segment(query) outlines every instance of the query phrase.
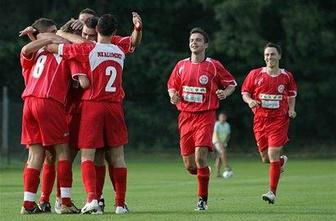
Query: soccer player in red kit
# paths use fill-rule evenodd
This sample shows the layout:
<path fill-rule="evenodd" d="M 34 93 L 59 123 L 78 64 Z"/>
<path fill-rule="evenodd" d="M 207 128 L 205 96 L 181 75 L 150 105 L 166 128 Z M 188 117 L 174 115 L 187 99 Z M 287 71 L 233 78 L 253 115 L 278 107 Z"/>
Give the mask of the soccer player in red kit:
<path fill-rule="evenodd" d="M 26 45 L 22 49 L 20 59 L 23 70 L 22 72 L 25 82 L 25 89 L 22 95 L 24 102 L 22 122 L 22 134 L 21 143 L 25 145 L 29 150 L 29 155 L 27 164 L 24 170 L 24 200 L 21 212 L 23 214 L 39 213 L 41 211 L 35 202 L 35 198 L 39 182 L 40 171 L 43 163 L 46 149 L 50 147 L 54 147 L 58 160 L 57 171 L 61 189 L 62 206 L 61 213 L 78 213 L 78 209 L 71 203 L 72 170 L 68 144 L 68 130 L 65 117 L 64 104 L 68 90 L 71 77 L 64 60 L 60 56 L 56 56 L 44 50 L 43 47 L 49 44 L 59 42 L 58 38 L 38 39 Z M 51 33 L 56 32 L 56 24 L 50 19 L 40 18 L 34 24 L 39 32 L 47 32 Z M 87 77 L 81 76 L 77 76 L 80 81 Z"/>
<path fill-rule="evenodd" d="M 124 146 L 128 141 L 127 129 L 125 123 L 122 103 L 124 96 L 124 92 L 122 86 L 122 71 L 124 63 L 125 54 L 129 52 L 131 45 L 125 45 L 119 46 L 111 44 L 111 40 L 116 31 L 116 22 L 113 16 L 109 14 L 105 14 L 99 18 L 97 26 L 98 38 L 96 43 L 93 42 L 81 44 L 70 44 L 50 45 L 49 50 L 57 53 L 67 59 L 75 59 L 88 65 L 88 76 L 91 83 L 91 87 L 85 91 L 82 97 L 82 107 L 81 120 L 79 134 L 79 148 L 81 148 L 82 174 L 83 181 L 87 194 L 87 203 L 82 209 L 82 213 L 101 213 L 97 198 L 96 189 L 96 174 L 94 162 L 96 149 L 103 148 L 109 146 L 111 164 L 108 169 L 114 174 L 111 180 L 114 184 L 116 194 L 115 198 L 116 214 L 123 214 L 128 212 L 125 202 L 127 170 L 124 158 Z M 141 29 L 141 27 L 136 28 Z"/>
<path fill-rule="evenodd" d="M 196 210 L 199 211 L 207 209 L 208 191 L 208 186 L 210 173 L 207 161 L 208 152 L 213 150 L 212 139 L 212 135 L 214 126 L 216 119 L 216 114 L 215 112 L 219 105 L 219 101 L 224 99 L 231 95 L 237 85 L 234 78 L 223 66 L 219 61 L 205 57 L 205 51 L 208 46 L 208 36 L 206 32 L 199 28 L 195 28 L 191 30 L 189 40 L 189 46 L 191 53 L 191 57 L 180 61 L 176 65 L 171 74 L 167 85 L 171 103 L 176 105 L 180 113 L 178 119 L 180 138 L 180 149 L 185 167 L 191 174 L 197 175 L 198 185 L 198 193 L 199 199 Z"/>
<path fill-rule="evenodd" d="M 244 81 L 242 88 L 242 95 L 243 99 L 253 111 L 254 115 L 254 123 L 253 128 L 255 137 L 262 161 L 270 164 L 269 169 L 269 192 L 262 195 L 262 199 L 272 204 L 274 203 L 276 196 L 276 191 L 280 176 L 284 169 L 287 159 L 284 155 L 280 156 L 284 145 L 288 142 L 288 136 L 289 118 L 296 118 L 295 105 L 295 99 L 297 92 L 297 87 L 292 74 L 286 70 L 279 68 L 279 62 L 281 58 L 281 50 L 280 46 L 272 43 L 267 43 L 264 49 L 264 59 L 267 66 L 251 70 Z"/>
<path fill-rule="evenodd" d="M 96 180 L 96 192 L 98 201 L 103 213 L 104 211 L 105 203 L 103 195 L 103 189 L 105 178 L 106 169 L 105 164 L 105 159 L 106 159 L 111 169 L 112 163 L 110 161 L 109 148 L 100 148 L 95 151 L 95 156 Z M 113 35 L 112 38 L 111 43 L 123 48 L 127 48 L 127 52 L 133 52 L 134 50 L 140 43 L 142 35 L 142 31 L 141 28 L 136 28 L 142 26 L 141 18 L 138 13 L 132 11 L 132 18 L 134 26 L 134 30 L 130 36 L 122 37 L 123 36 Z M 70 41 L 75 43 L 79 43 L 97 41 L 97 37 L 96 26 L 98 22 L 98 17 L 90 16 L 84 21 L 82 33 L 82 38 L 77 35 L 60 31 L 56 33 Z M 109 168 L 109 174 L 112 181 L 113 179 L 113 171 Z M 80 102 L 76 102 L 76 105 L 80 104 Z M 71 138 L 71 132 L 70 134 L 70 140 Z"/>

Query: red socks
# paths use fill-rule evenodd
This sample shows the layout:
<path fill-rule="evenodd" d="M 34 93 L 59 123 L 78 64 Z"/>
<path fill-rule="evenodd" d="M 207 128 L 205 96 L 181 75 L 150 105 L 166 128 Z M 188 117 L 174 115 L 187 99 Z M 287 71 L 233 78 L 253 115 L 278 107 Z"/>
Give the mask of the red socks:
<path fill-rule="evenodd" d="M 205 168 L 197 168 L 197 172 L 198 186 L 198 196 L 203 198 L 203 199 L 207 200 L 208 192 L 208 188 L 209 178 L 210 172 L 208 167 L 203 167 Z"/>
<path fill-rule="evenodd" d="M 104 166 L 95 166 L 96 174 L 96 189 L 97 199 L 100 199 L 102 195 L 104 185 L 106 170 L 105 164 Z"/>
<path fill-rule="evenodd" d="M 44 163 L 43 166 L 42 173 L 41 192 L 40 202 L 49 202 L 49 198 L 52 191 L 56 175 L 55 165 L 53 164 L 48 164 Z"/>
<path fill-rule="evenodd" d="M 115 205 L 118 206 L 124 206 L 125 200 L 126 191 L 127 181 L 127 168 L 114 168 L 111 166 L 109 167 L 110 177 L 113 175 L 111 179 L 113 186 L 114 184 L 115 190 Z"/>
<path fill-rule="evenodd" d="M 96 172 L 94 162 L 88 160 L 81 163 L 82 178 L 85 189 L 87 193 L 87 202 L 91 202 L 92 200 L 97 199 L 96 192 Z"/>
<path fill-rule="evenodd" d="M 280 170 L 281 166 L 280 165 L 280 161 L 276 161 L 278 162 L 270 162 L 269 171 L 269 177 L 270 191 L 272 191 L 275 195 L 280 176 Z"/>
<path fill-rule="evenodd" d="M 36 193 L 37 191 L 40 179 L 39 180 L 40 172 L 40 171 L 36 169 L 32 168 L 25 167 L 23 174 L 24 182 L 24 200 L 23 204 L 24 208 L 28 209 L 32 209 L 34 206 Z"/>
<path fill-rule="evenodd" d="M 72 179 L 72 165 L 71 161 L 67 160 L 63 160 L 58 162 L 57 172 L 58 174 L 58 179 L 60 187 L 60 191 L 62 200 L 62 204 L 66 205 L 67 206 L 71 206 L 71 199 Z"/>

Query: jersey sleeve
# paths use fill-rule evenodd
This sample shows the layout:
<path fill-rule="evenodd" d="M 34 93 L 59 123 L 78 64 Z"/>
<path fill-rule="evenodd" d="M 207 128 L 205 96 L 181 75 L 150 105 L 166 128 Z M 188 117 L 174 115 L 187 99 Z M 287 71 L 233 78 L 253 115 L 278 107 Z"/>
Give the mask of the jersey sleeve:
<path fill-rule="evenodd" d="M 84 66 L 84 64 L 77 61 L 78 60 L 72 59 L 67 61 L 69 62 L 68 63 L 71 75 L 74 80 L 78 80 L 78 76 L 82 75 L 83 76 L 87 76 Z"/>
<path fill-rule="evenodd" d="M 129 36 L 124 37 L 115 35 L 115 36 L 112 37 L 111 43 L 116 45 L 123 50 L 124 53 L 127 54 L 134 52 L 135 48 L 133 46 L 132 48 L 131 37 Z"/>
<path fill-rule="evenodd" d="M 288 73 L 289 79 L 288 94 L 289 97 L 296 97 L 297 93 L 297 85 L 292 74 L 290 73 Z"/>
<path fill-rule="evenodd" d="M 36 52 L 31 54 L 32 55 L 28 56 L 22 53 L 22 52 L 21 50 L 20 57 L 20 62 L 23 69 L 29 69 L 33 66 L 35 62 L 34 57 L 35 59 Z"/>
<path fill-rule="evenodd" d="M 179 70 L 180 68 L 178 63 L 174 68 L 169 78 L 167 85 L 168 90 L 176 89 L 174 90 L 178 91 L 180 89 L 181 85 L 181 80 Z"/>
<path fill-rule="evenodd" d="M 219 79 L 221 85 L 225 87 L 230 86 L 237 86 L 235 79 L 231 73 L 225 69 L 225 68 L 221 63 L 216 61 L 215 64 L 216 68 L 216 72 Z"/>
<path fill-rule="evenodd" d="M 254 88 L 254 73 L 252 70 L 247 76 L 243 82 L 242 86 L 241 91 L 242 94 L 246 93 L 253 94 Z"/>
<path fill-rule="evenodd" d="M 79 62 L 83 62 L 87 63 L 89 54 L 92 48 L 92 44 L 90 43 L 73 44 L 67 43 L 69 44 L 60 44 L 58 48 L 58 54 L 64 58 L 67 59 L 73 59 L 78 61 Z"/>

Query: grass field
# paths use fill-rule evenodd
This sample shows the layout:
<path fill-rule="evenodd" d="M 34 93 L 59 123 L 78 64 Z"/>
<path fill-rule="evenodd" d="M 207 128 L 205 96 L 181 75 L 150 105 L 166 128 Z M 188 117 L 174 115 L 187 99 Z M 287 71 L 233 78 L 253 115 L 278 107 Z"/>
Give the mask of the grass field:
<path fill-rule="evenodd" d="M 286 221 L 290 220 L 319 221 L 336 220 L 336 162 L 332 160 L 296 160 L 290 159 L 285 175 L 282 179 L 279 188 L 277 202 L 273 205 L 269 205 L 261 200 L 261 194 L 267 190 L 268 179 L 267 175 L 268 167 L 257 160 L 232 160 L 231 165 L 236 173 L 232 179 L 222 179 L 212 176 L 210 181 L 209 204 L 209 210 L 205 212 L 195 212 L 196 199 L 196 178 L 186 173 L 183 168 L 180 160 L 166 160 L 160 161 L 154 158 L 155 160 L 138 162 L 128 160 L 129 169 L 127 201 L 131 210 L 130 214 L 119 216 L 114 214 L 112 209 L 113 203 L 112 190 L 108 175 L 105 184 L 104 195 L 107 202 L 105 214 L 99 217 L 91 215 L 58 215 L 54 214 L 32 215 L 23 216 L 19 214 L 23 195 L 21 168 L 17 169 L 2 169 L 0 175 L 0 220 L 6 221 L 25 220 L 78 220 L 82 221 L 89 220 L 133 220 L 137 221 L 144 220 L 149 221 L 165 220 L 182 221 L 193 220 L 277 220 Z M 74 183 L 73 198 L 77 206 L 82 206 L 85 196 L 77 164 L 74 173 Z M 52 205 L 55 197 L 51 198 Z"/>

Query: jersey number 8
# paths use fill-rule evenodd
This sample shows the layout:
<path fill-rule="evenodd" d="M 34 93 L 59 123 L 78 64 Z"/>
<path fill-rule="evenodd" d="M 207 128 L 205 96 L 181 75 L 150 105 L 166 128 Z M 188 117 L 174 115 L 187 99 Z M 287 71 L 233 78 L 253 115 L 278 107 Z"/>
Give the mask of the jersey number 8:
<path fill-rule="evenodd" d="M 46 55 L 42 55 L 37 59 L 32 75 L 35 78 L 39 78 L 41 75 L 43 71 L 45 62 L 46 62 L 47 58 L 47 56 Z"/>

